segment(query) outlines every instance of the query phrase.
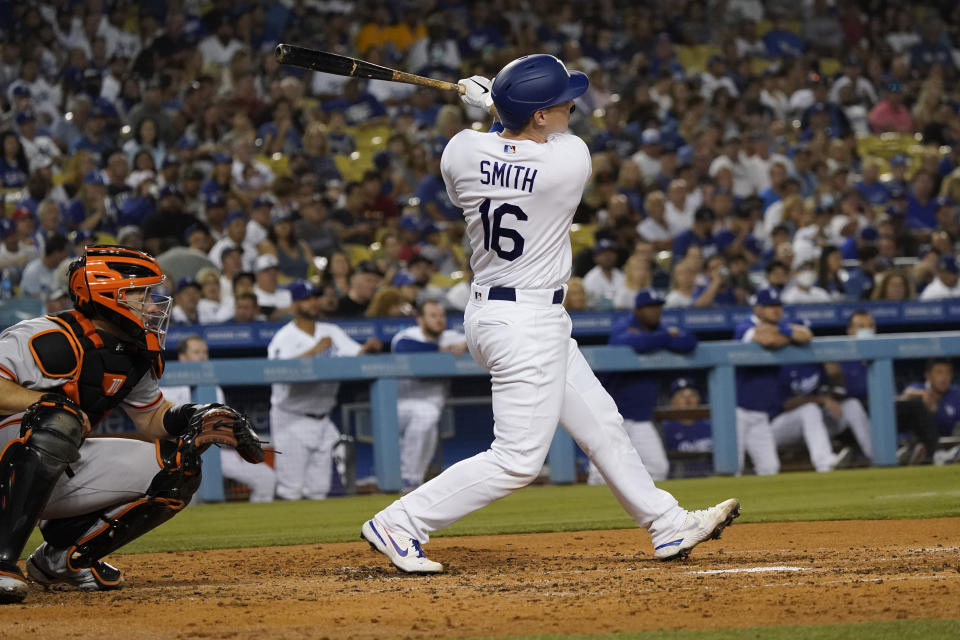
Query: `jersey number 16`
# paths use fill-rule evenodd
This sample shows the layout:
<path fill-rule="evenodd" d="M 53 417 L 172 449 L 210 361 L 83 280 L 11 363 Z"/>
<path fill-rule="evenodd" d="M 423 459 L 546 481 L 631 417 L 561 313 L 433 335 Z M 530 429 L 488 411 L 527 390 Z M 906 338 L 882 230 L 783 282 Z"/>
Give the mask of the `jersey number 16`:
<path fill-rule="evenodd" d="M 485 199 L 479 208 L 484 232 L 484 249 L 488 251 L 492 249 L 502 260 L 513 261 L 522 255 L 524 247 L 524 239 L 517 230 L 501 227 L 503 216 L 509 214 L 514 216 L 520 221 L 526 221 L 529 216 L 519 207 L 509 203 L 503 203 L 494 209 L 492 225 L 490 219 L 490 211 L 491 203 L 490 199 Z M 509 250 L 505 250 L 501 245 L 501 238 L 509 238 L 514 246 Z"/>

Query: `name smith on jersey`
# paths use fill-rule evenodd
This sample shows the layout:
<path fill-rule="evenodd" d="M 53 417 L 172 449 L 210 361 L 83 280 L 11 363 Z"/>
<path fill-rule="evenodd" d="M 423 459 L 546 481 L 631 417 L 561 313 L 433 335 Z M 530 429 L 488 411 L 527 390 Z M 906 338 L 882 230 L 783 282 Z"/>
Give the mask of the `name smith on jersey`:
<path fill-rule="evenodd" d="M 524 191 L 533 194 L 534 182 L 539 170 L 504 162 L 481 160 L 480 165 L 480 172 L 482 176 L 480 183 L 484 185 L 492 185 Z"/>

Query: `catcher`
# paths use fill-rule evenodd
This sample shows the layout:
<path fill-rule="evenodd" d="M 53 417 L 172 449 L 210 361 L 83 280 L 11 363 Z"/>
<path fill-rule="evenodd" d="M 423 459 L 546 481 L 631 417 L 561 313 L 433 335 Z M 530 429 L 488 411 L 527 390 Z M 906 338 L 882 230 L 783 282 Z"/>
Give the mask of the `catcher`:
<path fill-rule="evenodd" d="M 188 503 L 200 484 L 201 453 L 212 444 L 233 446 L 247 462 L 262 463 L 265 452 L 245 417 L 224 405 L 173 404 L 163 398 L 157 383 L 163 372 L 162 350 L 171 299 L 155 292 L 166 279 L 156 261 L 146 253 L 115 246 L 91 246 L 69 267 L 69 290 L 75 309 L 21 322 L 0 333 L 0 603 L 21 603 L 28 593 L 27 581 L 16 562 L 38 520 L 44 540 L 25 563 L 28 579 L 43 585 L 63 584 L 90 591 L 121 588 L 122 572 L 102 560 L 106 555 L 170 519 Z M 93 426 L 118 405 L 131 417 L 142 439 L 86 438 Z"/>

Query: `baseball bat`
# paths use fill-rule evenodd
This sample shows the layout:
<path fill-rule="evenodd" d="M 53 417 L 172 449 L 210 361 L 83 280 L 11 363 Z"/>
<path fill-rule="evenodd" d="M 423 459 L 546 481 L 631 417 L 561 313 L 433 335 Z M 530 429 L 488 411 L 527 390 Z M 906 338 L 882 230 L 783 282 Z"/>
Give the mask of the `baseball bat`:
<path fill-rule="evenodd" d="M 458 84 L 417 75 L 396 70 L 355 58 L 293 45 L 280 43 L 275 50 L 275 56 L 279 63 L 342 76 L 383 80 L 406 83 L 464 94 L 465 88 Z"/>

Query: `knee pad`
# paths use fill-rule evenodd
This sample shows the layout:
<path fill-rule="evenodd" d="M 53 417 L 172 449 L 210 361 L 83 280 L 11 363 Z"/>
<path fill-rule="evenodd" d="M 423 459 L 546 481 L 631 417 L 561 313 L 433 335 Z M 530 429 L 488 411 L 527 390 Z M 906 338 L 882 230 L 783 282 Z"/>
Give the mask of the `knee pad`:
<path fill-rule="evenodd" d="M 16 562 L 59 478 L 70 464 L 80 458 L 79 449 L 83 439 L 81 423 L 74 414 L 51 407 L 43 407 L 28 413 L 29 418 L 25 419 L 21 437 L 10 442 L 0 454 L 0 561 Z"/>
<path fill-rule="evenodd" d="M 201 456 L 192 442 L 181 439 L 177 442 L 157 441 L 157 459 L 161 468 L 152 481 L 144 497 L 108 511 L 42 522 L 40 528 L 45 540 L 54 547 L 70 550 L 67 557 L 68 568 L 75 570 L 90 567 L 103 557 L 169 520 L 186 506 L 200 485 L 201 475 Z"/>

